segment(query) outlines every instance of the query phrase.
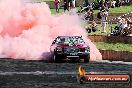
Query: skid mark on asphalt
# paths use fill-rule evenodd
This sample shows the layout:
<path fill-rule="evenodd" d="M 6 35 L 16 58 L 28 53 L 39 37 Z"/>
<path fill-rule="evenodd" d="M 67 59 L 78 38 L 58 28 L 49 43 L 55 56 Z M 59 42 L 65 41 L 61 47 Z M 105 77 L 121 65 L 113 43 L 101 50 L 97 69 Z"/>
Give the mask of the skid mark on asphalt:
<path fill-rule="evenodd" d="M 76 75 L 79 73 L 75 72 L 66 72 L 62 71 L 62 72 L 51 71 L 47 71 L 41 72 L 43 71 L 37 71 L 33 72 L 0 72 L 0 75 L 17 75 L 15 74 L 20 75 Z M 101 72 L 89 71 L 91 72 L 86 72 L 86 74 L 125 74 L 130 72 L 128 71 L 113 71 Z"/>

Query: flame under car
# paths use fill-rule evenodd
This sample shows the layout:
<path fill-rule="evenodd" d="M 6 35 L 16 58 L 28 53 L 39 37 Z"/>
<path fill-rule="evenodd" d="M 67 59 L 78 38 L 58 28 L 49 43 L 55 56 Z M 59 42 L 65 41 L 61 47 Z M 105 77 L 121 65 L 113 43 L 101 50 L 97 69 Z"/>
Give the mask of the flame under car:
<path fill-rule="evenodd" d="M 90 56 L 90 49 L 89 45 L 87 45 L 84 41 L 81 36 L 58 36 L 53 42 L 51 46 L 51 53 L 52 53 L 54 57 L 54 61 L 57 62 L 64 60 L 76 60 L 81 61 L 83 60 L 85 62 L 89 62 Z"/>

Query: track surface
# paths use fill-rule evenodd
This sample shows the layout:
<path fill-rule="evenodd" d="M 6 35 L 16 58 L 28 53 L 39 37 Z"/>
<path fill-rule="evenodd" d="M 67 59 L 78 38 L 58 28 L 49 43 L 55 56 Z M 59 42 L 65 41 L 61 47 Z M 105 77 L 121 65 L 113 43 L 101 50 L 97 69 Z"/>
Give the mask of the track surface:
<path fill-rule="evenodd" d="M 130 74 L 130 75 L 132 79 L 132 62 L 115 62 L 103 61 L 99 62 L 81 63 L 47 63 L 40 61 L 28 61 L 18 60 L 4 59 L 0 59 L 0 88 L 132 88 L 132 82 L 124 84 L 85 84 L 81 84 L 77 83 L 77 79 L 76 78 L 78 67 L 81 65 L 85 68 L 88 74 L 92 74 L 90 73 L 97 74 Z"/>

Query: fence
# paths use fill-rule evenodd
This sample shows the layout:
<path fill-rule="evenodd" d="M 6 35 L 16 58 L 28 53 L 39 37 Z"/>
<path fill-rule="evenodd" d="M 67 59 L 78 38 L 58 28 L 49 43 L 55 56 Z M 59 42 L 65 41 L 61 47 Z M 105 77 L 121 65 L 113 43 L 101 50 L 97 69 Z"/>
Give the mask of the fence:
<path fill-rule="evenodd" d="M 132 61 L 132 52 L 124 51 L 120 51 L 106 50 L 100 50 L 100 51 L 102 55 L 102 59 L 104 60 L 117 61 Z"/>
<path fill-rule="evenodd" d="M 88 36 L 89 40 L 90 38 L 92 42 L 102 42 L 115 43 L 123 43 L 132 44 L 132 37 L 130 36 L 110 36 L 96 35 L 95 35 Z"/>

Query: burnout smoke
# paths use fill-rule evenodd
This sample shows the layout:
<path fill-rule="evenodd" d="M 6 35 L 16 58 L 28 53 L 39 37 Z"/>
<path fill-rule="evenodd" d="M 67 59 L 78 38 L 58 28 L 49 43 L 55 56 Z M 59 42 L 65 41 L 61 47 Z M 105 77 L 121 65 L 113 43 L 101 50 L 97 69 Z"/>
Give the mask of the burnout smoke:
<path fill-rule="evenodd" d="M 91 49 L 91 56 L 90 54 L 91 60 L 101 60 L 102 57 L 98 50 L 96 48 L 94 44 L 88 39 L 87 38 L 87 34 L 83 27 L 81 22 L 82 22 L 79 18 L 77 14 L 73 13 L 66 13 L 62 14 L 52 15 L 48 6 L 46 3 L 28 3 L 20 2 L 24 0 L 1 0 L 0 3 L 0 20 L 1 18 L 0 25 L 0 58 L 12 58 L 17 59 L 34 60 L 49 59 L 47 58 L 50 54 L 50 46 L 53 40 L 58 36 L 63 35 L 63 36 L 70 35 L 82 35 L 86 42 L 90 45 Z"/>

